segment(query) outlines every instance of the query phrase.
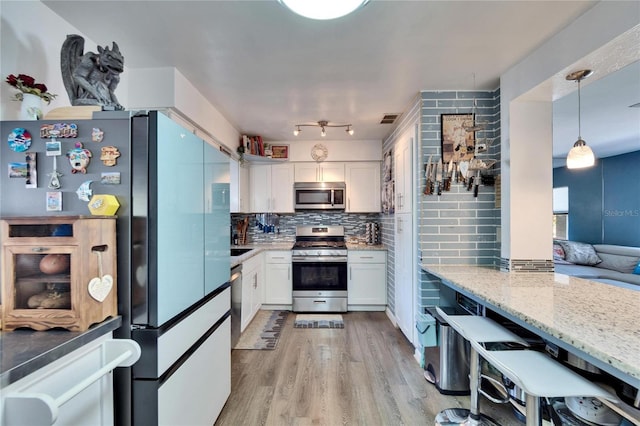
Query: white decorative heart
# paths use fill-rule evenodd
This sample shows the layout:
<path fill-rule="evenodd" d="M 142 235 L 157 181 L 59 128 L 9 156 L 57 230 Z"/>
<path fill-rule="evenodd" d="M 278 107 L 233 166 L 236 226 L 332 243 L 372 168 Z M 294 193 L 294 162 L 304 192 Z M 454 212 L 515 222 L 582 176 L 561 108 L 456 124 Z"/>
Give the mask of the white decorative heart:
<path fill-rule="evenodd" d="M 88 290 L 90 295 L 96 300 L 100 302 L 103 302 L 109 294 L 113 286 L 113 279 L 111 275 L 104 275 L 102 278 L 96 277 L 91 280 L 88 285 Z"/>

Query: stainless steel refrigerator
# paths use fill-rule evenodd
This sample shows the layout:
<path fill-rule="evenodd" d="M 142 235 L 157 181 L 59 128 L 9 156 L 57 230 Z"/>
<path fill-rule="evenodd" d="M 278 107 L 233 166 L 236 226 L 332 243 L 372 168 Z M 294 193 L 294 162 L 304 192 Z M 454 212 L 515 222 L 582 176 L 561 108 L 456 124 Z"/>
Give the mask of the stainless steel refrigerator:
<path fill-rule="evenodd" d="M 118 425 L 213 424 L 230 392 L 230 319 L 229 249 L 230 235 L 229 194 L 229 157 L 161 112 L 152 111 L 147 113 L 111 112 L 96 113 L 93 120 L 64 120 L 77 127 L 77 138 L 60 138 L 63 154 L 79 141 L 94 154 L 85 173 L 71 173 L 70 163 L 63 155 L 57 157 L 61 189 L 48 188 L 49 174 L 53 169 L 53 158 L 46 155 L 46 138 L 39 137 L 42 125 L 61 123 L 54 121 L 19 121 L 2 123 L 2 133 L 6 135 L 16 128 L 26 128 L 33 138 L 27 152 L 36 153 L 37 188 L 25 188 L 25 179 L 9 179 L 6 173 L 2 175 L 0 214 L 6 216 L 90 215 L 86 201 L 79 200 L 76 191 L 86 181 L 94 194 L 114 194 L 120 205 L 117 212 L 118 266 L 118 311 L 124 321 L 113 337 L 134 339 L 142 346 L 142 357 L 132 368 L 119 368 L 114 371 L 116 419 Z M 102 146 L 116 146 L 120 153 L 115 165 L 108 166 L 99 160 Z M 12 151 L 6 142 L 0 150 L 4 164 L 23 161 L 26 153 Z M 62 211 L 46 211 L 46 193 L 62 192 Z M 95 128 L 104 133 L 103 142 L 90 141 Z"/>

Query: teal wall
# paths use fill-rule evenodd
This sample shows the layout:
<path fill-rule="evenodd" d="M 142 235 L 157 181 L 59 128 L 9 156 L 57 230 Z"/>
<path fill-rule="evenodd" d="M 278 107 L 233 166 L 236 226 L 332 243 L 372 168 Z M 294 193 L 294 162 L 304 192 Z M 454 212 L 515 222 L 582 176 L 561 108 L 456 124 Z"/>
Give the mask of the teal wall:
<path fill-rule="evenodd" d="M 554 187 L 569 187 L 569 239 L 594 244 L 610 244 L 640 247 L 640 150 L 631 153 L 599 159 L 595 166 L 587 169 L 573 170 L 562 167 L 554 169 Z"/>

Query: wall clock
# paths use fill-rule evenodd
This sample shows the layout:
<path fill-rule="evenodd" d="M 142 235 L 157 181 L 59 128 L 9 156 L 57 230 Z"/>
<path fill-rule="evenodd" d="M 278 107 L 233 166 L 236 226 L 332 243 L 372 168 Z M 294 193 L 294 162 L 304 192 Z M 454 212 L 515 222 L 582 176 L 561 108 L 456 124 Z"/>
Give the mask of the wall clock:
<path fill-rule="evenodd" d="M 312 147 L 311 152 L 311 156 L 315 161 L 319 162 L 323 161 L 327 158 L 328 154 L 328 150 L 324 145 L 320 144 L 317 144 Z"/>

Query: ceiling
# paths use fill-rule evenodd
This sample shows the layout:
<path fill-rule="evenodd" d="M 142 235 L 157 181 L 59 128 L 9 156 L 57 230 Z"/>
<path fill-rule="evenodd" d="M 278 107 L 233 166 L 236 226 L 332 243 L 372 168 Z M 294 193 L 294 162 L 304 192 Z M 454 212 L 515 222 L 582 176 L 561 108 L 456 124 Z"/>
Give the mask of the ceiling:
<path fill-rule="evenodd" d="M 274 0 L 250 1 L 55 1 L 43 2 L 90 39 L 105 46 L 115 40 L 125 56 L 125 65 L 130 68 L 176 67 L 241 133 L 262 135 L 265 140 L 292 140 L 294 124 L 322 121 L 353 124 L 356 139 L 380 140 L 389 135 L 395 125 L 379 124 L 384 114 L 404 112 L 420 90 L 490 90 L 498 88 L 500 75 L 524 58 L 556 33 L 594 5 L 597 1 L 372 1 L 362 9 L 346 17 L 330 21 L 314 21 L 295 15 Z M 561 136 L 573 143 L 577 137 L 575 121 L 567 117 L 578 103 L 568 99 L 562 107 L 564 116 L 573 127 L 565 129 Z M 319 129 L 305 127 L 297 139 L 319 140 Z M 350 139 L 343 129 L 328 129 L 327 139 Z M 583 137 L 590 144 L 598 143 L 583 126 Z M 595 110 L 586 105 L 586 88 L 583 93 L 583 113 Z M 611 132 L 610 123 L 602 119 Z"/>

